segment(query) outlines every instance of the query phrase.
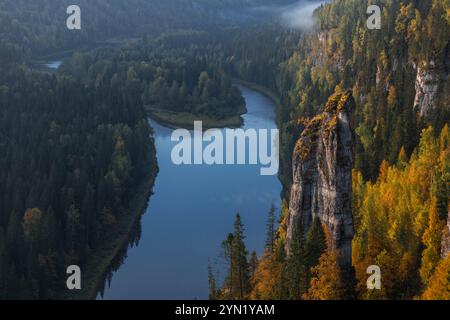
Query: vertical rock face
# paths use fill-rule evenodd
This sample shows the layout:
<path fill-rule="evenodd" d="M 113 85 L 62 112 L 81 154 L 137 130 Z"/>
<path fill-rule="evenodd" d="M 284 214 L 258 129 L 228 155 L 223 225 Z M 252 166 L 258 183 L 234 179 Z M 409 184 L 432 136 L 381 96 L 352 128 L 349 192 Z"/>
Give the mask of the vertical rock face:
<path fill-rule="evenodd" d="M 353 148 L 354 134 L 353 115 L 355 104 L 352 94 L 349 90 L 348 92 L 334 95 L 329 99 L 324 112 L 308 122 L 296 146 L 293 157 L 293 182 L 291 194 L 287 231 L 286 249 L 289 253 L 295 224 L 301 222 L 304 236 L 310 227 L 314 217 L 318 217 L 329 230 L 333 247 L 339 250 L 341 255 L 341 266 L 351 266 L 351 244 L 354 233 L 351 203 L 352 187 L 352 171 L 354 159 Z"/>
<path fill-rule="evenodd" d="M 449 208 L 448 214 L 448 218 L 446 227 L 444 230 L 443 238 L 442 243 L 442 257 L 443 259 L 447 257 L 450 253 L 450 210 Z"/>
<path fill-rule="evenodd" d="M 440 88 L 441 78 L 439 74 L 434 70 L 434 62 L 432 62 L 428 65 L 423 63 L 417 67 L 417 75 L 416 79 L 415 86 L 416 93 L 414 103 L 414 109 L 418 114 L 420 118 L 427 119 L 432 115 L 438 104 L 438 93 Z"/>

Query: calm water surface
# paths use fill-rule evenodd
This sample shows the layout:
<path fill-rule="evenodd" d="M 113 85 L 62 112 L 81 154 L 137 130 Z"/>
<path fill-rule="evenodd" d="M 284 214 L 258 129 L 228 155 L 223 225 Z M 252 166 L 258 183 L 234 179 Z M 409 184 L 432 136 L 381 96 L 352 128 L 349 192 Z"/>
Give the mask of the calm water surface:
<path fill-rule="evenodd" d="M 170 140 L 172 130 L 151 121 L 151 125 L 154 129 L 158 160 L 160 171 L 155 183 L 154 195 L 150 197 L 148 208 L 142 219 L 142 232 L 139 246 L 128 249 L 128 255 L 124 263 L 113 276 L 110 287 L 106 286 L 103 299 L 206 299 L 208 295 L 207 266 L 210 258 L 216 270 L 221 270 L 219 255 L 221 242 L 233 228 L 233 222 L 237 211 L 241 214 L 246 230 L 246 243 L 249 251 L 256 250 L 259 254 L 263 250 L 267 212 L 273 202 L 279 209 L 279 196 L 282 188 L 277 176 L 260 176 L 260 165 L 224 166 L 209 166 L 205 165 L 185 166 L 175 166 L 171 160 L 171 150 L 176 143 Z M 244 128 L 267 129 L 275 129 L 275 107 L 271 101 L 256 91 L 241 87 L 242 92 L 247 104 L 248 113 L 244 115 L 245 123 Z"/>

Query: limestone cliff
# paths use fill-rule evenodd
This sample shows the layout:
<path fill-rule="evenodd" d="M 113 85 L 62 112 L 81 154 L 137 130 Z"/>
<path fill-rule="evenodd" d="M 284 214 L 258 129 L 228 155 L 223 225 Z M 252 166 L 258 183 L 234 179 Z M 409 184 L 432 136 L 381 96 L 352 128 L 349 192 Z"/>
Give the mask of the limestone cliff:
<path fill-rule="evenodd" d="M 346 266 L 351 265 L 351 244 L 354 233 L 351 203 L 352 185 L 352 171 L 354 159 L 353 150 L 354 133 L 353 116 L 355 104 L 352 94 L 349 90 L 348 92 L 333 95 L 329 100 L 323 113 L 308 121 L 294 151 L 293 160 L 293 183 L 291 191 L 291 195 L 287 229 L 286 249 L 289 251 L 293 235 L 294 224 L 301 222 L 304 235 L 310 227 L 314 217 L 319 217 L 330 233 L 333 246 L 341 252 L 341 265 Z"/>
<path fill-rule="evenodd" d="M 415 110 L 419 115 L 420 117 L 425 118 L 433 112 L 436 107 L 437 99 L 437 94 L 439 86 L 439 78 L 431 68 L 427 68 L 427 65 L 422 65 L 417 67 L 417 73 L 415 85 L 416 95 L 415 94 L 414 106 Z M 435 64 L 431 64 L 432 67 Z"/>
<path fill-rule="evenodd" d="M 429 63 L 423 62 L 417 66 L 417 74 L 415 84 L 415 90 L 416 92 L 414 102 L 414 109 L 417 113 L 419 117 L 425 120 L 428 120 L 433 117 L 437 108 L 449 108 L 448 103 L 448 94 L 446 85 L 448 86 L 447 82 L 448 78 L 448 72 L 445 67 L 437 68 L 433 60 Z"/>

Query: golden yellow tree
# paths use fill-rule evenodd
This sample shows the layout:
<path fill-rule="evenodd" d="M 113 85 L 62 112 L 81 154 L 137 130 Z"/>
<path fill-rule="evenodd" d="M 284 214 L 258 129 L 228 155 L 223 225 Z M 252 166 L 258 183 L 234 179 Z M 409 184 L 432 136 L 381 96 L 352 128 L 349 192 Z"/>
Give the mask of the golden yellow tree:
<path fill-rule="evenodd" d="M 282 299 L 280 285 L 282 284 L 282 280 L 284 264 L 278 259 L 277 260 L 276 254 L 265 254 L 259 261 L 258 267 L 256 270 L 252 280 L 253 285 L 253 289 L 249 298 L 259 300 Z"/>
<path fill-rule="evenodd" d="M 429 213 L 429 224 L 423 236 L 423 242 L 426 247 L 422 254 L 422 262 L 420 270 L 420 275 L 424 284 L 428 285 L 430 277 L 433 273 L 436 266 L 439 263 L 440 257 L 442 235 L 442 231 L 444 227 L 444 224 L 439 218 L 437 207 L 437 201 L 434 197 Z"/>
<path fill-rule="evenodd" d="M 425 291 L 422 297 L 425 300 L 450 300 L 450 256 L 446 256 L 448 257 L 440 261 L 433 274 L 430 278 L 428 287 Z"/>
<path fill-rule="evenodd" d="M 317 265 L 311 269 L 311 275 L 310 286 L 307 292 L 301 297 L 306 300 L 338 300 L 342 299 L 344 292 L 344 288 L 342 280 L 342 273 L 339 264 L 339 252 L 333 248 L 331 236 L 326 226 L 322 225 L 324 232 L 327 245 L 327 250 L 320 256 L 318 265 Z"/>
<path fill-rule="evenodd" d="M 308 292 L 303 295 L 303 299 L 308 300 L 337 300 L 342 299 L 343 293 L 343 288 L 341 271 L 338 262 L 339 253 L 337 251 L 328 249 L 319 259 L 319 264 L 311 269 L 312 276 Z"/>

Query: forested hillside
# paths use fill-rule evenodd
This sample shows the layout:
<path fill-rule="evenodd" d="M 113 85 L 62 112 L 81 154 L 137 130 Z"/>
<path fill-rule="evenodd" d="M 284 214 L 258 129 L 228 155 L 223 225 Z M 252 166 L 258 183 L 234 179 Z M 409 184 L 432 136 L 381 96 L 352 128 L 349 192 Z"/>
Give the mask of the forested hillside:
<path fill-rule="evenodd" d="M 131 89 L 126 85 L 120 87 L 114 83 L 106 87 L 87 87 L 75 80 L 34 73 L 12 67 L 3 71 L 0 89 L 0 163 L 0 204 L 0 297 L 30 298 L 53 297 L 64 284 L 65 265 L 74 263 L 83 264 L 90 253 L 109 232 L 121 216 L 129 214 L 128 206 L 143 179 L 153 179 L 157 170 L 154 148 L 150 138 L 150 131 L 141 102 L 125 94 Z"/>
<path fill-rule="evenodd" d="M 66 9 L 74 2 L 63 0 L 41 0 L 35 1 L 21 0 L 17 1 L 5 0 L 0 5 L 0 31 L 3 50 L 0 56 L 3 59 L 39 53 L 45 54 L 68 49 L 80 48 L 88 44 L 120 37 L 140 37 L 145 34 L 156 36 L 161 33 L 181 28 L 194 29 L 209 23 L 204 19 L 200 19 L 190 5 L 190 1 L 178 0 L 174 1 L 154 0 L 133 0 L 125 2 L 121 0 L 83 0 L 76 2 L 82 11 L 82 28 L 76 32 L 72 32 L 65 27 L 67 18 Z"/>
<path fill-rule="evenodd" d="M 34 1 L 24 0 L 5 0 L 0 3 L 0 57 L 2 61 L 9 60 L 15 60 L 19 57 L 29 57 L 31 53 L 40 54 L 46 54 L 69 49 L 78 49 L 97 42 L 119 38 L 141 37 L 145 35 L 156 37 L 162 33 L 180 30 L 191 30 L 216 29 L 227 26 L 229 22 L 227 16 L 237 15 L 244 8 L 251 8 L 269 4 L 274 5 L 283 5 L 295 2 L 295 0 L 229 0 L 225 1 L 197 0 L 130 0 L 126 1 L 118 0 L 81 0 L 76 3 L 81 9 L 82 19 L 82 28 L 76 32 L 72 32 L 65 27 L 68 16 L 66 12 L 67 7 L 74 4 L 71 0 L 38 0 Z M 221 14 L 221 10 L 232 10 L 225 14 Z"/>
<path fill-rule="evenodd" d="M 135 198 L 148 196 L 157 171 L 155 152 L 150 129 L 140 96 L 132 96 L 132 84 L 109 83 L 101 87 L 86 84 L 73 77 L 39 73 L 28 68 L 22 64 L 35 55 L 85 44 L 86 38 L 80 33 L 70 40 L 65 27 L 65 7 L 55 1 L 3 1 L 0 5 L 0 59 L 2 67 L 0 78 L 0 192 L 0 298 L 58 298 L 65 287 L 66 266 L 73 264 L 84 265 L 102 246 L 112 231 L 119 225 L 124 230 L 141 212 L 131 212 L 131 203 Z M 101 9 L 91 12 L 98 24 L 102 24 Z M 99 27 L 95 34 L 102 37 L 110 35 Z M 116 30 L 110 30 L 111 34 L 118 35 Z M 122 20 L 131 21 L 123 15 Z M 94 35 L 89 41 L 98 39 Z M 115 14 L 121 12 L 114 8 Z"/>
<path fill-rule="evenodd" d="M 306 44 L 300 52 L 296 53 L 286 62 L 285 68 L 294 75 L 293 87 L 290 92 L 290 97 L 295 108 L 293 117 L 314 114 L 319 106 L 338 88 L 352 88 L 359 107 L 356 116 L 358 139 L 356 168 L 363 172 L 365 178 L 373 178 L 377 176 L 379 166 L 384 159 L 393 164 L 403 146 L 409 156 L 418 144 L 421 129 L 429 124 L 433 125 L 437 134 L 449 119 L 449 85 L 447 79 L 449 72 L 449 31 L 448 1 L 391 1 L 383 2 L 382 30 L 368 30 L 365 25 L 365 2 L 357 1 L 336 1 L 318 11 L 319 29 L 306 40 Z M 427 73 L 437 87 L 435 97 L 431 97 L 433 108 L 426 114 L 420 114 L 415 104 L 421 102 L 416 100 L 421 92 L 416 88 L 423 72 Z M 424 95 L 432 95 L 432 92 L 423 92 Z"/>
<path fill-rule="evenodd" d="M 342 271 L 338 261 L 339 253 L 330 244 L 329 229 L 316 220 L 309 231 L 298 236 L 287 256 L 285 239 L 288 226 L 289 204 L 286 200 L 282 208 L 278 232 L 269 242 L 276 243 L 275 247 L 268 248 L 261 258 L 248 257 L 244 246 L 240 252 L 246 259 L 240 258 L 238 267 L 229 264 L 229 273 L 233 274 L 238 269 L 245 270 L 245 285 L 225 283 L 221 290 L 215 281 L 211 296 L 215 298 L 240 298 L 232 293 L 245 291 L 245 297 L 260 299 L 335 299 L 350 298 L 373 299 L 450 298 L 448 291 L 448 256 L 441 254 L 441 243 L 448 214 L 450 155 L 448 132 L 450 102 L 449 77 L 450 2 L 446 0 L 421 1 L 391 0 L 381 1 L 382 13 L 382 30 L 370 30 L 366 28 L 366 10 L 371 1 L 343 0 L 324 5 L 314 13 L 318 23 L 316 28 L 301 35 L 287 30 L 281 37 L 273 27 L 240 34 L 233 38 L 230 52 L 229 67 L 235 75 L 262 84 L 278 93 L 281 99 L 278 121 L 283 130 L 281 152 L 282 167 L 281 178 L 286 188 L 285 199 L 289 199 L 292 167 L 291 162 L 294 147 L 306 123 L 314 123 L 308 119 L 322 112 L 326 102 L 333 93 L 351 89 L 356 101 L 355 117 L 356 137 L 352 208 L 355 233 L 353 244 L 353 265 L 355 272 L 353 282 Z M 385 277 L 380 291 L 366 289 L 367 269 L 369 265 L 379 265 Z"/>
<path fill-rule="evenodd" d="M 232 35 L 228 45 L 229 67 L 236 76 L 262 84 L 276 92 L 282 100 L 279 123 L 283 130 L 284 161 L 290 157 L 298 132 L 295 122 L 299 117 L 310 117 L 318 113 L 329 97 L 337 90 L 352 88 L 357 104 L 356 116 L 358 138 L 356 160 L 356 167 L 369 179 L 376 178 L 380 164 L 384 160 L 394 163 L 402 146 L 410 156 L 419 141 L 421 129 L 432 123 L 437 134 L 449 118 L 449 85 L 447 79 L 449 72 L 449 4 L 447 0 L 429 1 L 409 1 L 391 0 L 383 1 L 382 30 L 370 30 L 366 28 L 366 13 L 368 2 L 354 1 L 335 1 L 314 12 L 318 24 L 313 31 L 303 33 L 293 30 L 280 31 L 274 24 L 263 24 Z M 283 163 L 282 182 L 289 185 L 291 163 Z M 417 109 L 423 100 L 422 110 Z"/>

